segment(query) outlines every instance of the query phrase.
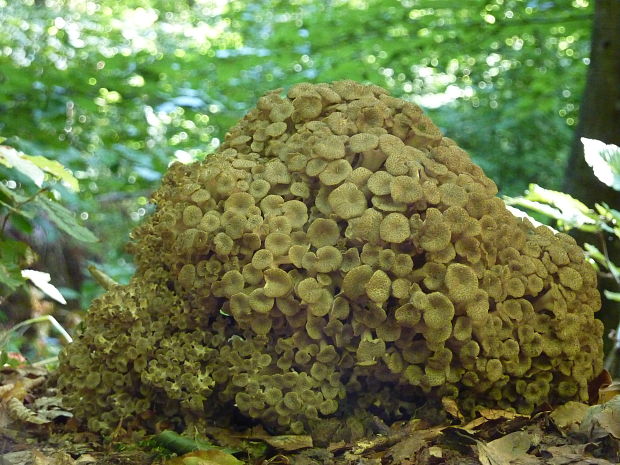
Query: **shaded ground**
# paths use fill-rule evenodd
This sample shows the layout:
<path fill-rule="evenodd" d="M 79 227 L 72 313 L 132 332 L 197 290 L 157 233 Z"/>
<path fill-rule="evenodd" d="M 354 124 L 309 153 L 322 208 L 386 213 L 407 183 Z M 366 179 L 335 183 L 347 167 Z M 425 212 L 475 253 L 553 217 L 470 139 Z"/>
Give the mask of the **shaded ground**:
<path fill-rule="evenodd" d="M 592 387 L 600 396 L 600 404 L 590 406 L 575 402 L 570 402 L 553 410 L 543 411 L 530 417 L 497 410 L 481 410 L 478 419 L 464 424 L 455 403 L 449 399 L 444 399 L 444 406 L 453 420 L 451 425 L 432 426 L 419 419 L 386 427 L 384 433 L 349 444 L 343 442 L 330 444 L 327 448 L 315 448 L 309 436 L 271 436 L 259 427 L 241 433 L 213 427 L 208 433 L 208 437 L 188 438 L 166 431 L 154 436 L 131 441 L 120 436 L 103 438 L 90 433 L 78 432 L 77 422 L 62 406 L 61 400 L 45 383 L 49 373 L 44 369 L 33 367 L 5 368 L 0 371 L 0 465 L 76 465 L 99 464 L 232 465 L 250 464 L 271 465 L 415 465 L 475 465 L 527 465 L 544 464 L 557 465 L 580 464 L 604 465 L 620 463 L 620 398 L 618 385 L 601 377 Z"/>

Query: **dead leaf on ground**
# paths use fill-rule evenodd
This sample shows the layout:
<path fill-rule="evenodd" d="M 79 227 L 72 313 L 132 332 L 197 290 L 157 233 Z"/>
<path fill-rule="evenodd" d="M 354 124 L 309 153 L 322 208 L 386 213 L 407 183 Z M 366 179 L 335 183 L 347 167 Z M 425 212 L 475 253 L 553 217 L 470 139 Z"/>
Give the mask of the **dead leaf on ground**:
<path fill-rule="evenodd" d="M 37 398 L 33 403 L 33 407 L 36 411 L 38 417 L 50 420 L 51 421 L 59 417 L 72 418 L 73 414 L 65 409 L 62 404 L 62 398 L 59 396 L 46 396 Z"/>
<path fill-rule="evenodd" d="M 263 462 L 262 465 L 288 465 L 290 464 L 290 460 L 287 456 L 280 454 L 278 454 Z"/>
<path fill-rule="evenodd" d="M 554 446 L 546 448 L 541 455 L 544 457 L 546 464 L 553 465 L 614 465 L 614 462 L 611 462 L 605 459 L 597 458 L 587 455 L 585 449 L 587 445 L 583 444 L 574 445 Z"/>
<path fill-rule="evenodd" d="M 561 431 L 568 432 L 578 427 L 581 423 L 588 410 L 590 407 L 588 405 L 574 401 L 570 401 L 565 404 L 558 407 L 548 415 L 553 422 Z"/>
<path fill-rule="evenodd" d="M 460 427 L 466 430 L 473 431 L 477 430 L 481 426 L 491 421 L 504 421 L 519 418 L 525 419 L 530 417 L 503 410 L 482 408 L 477 411 L 481 415 Z"/>
<path fill-rule="evenodd" d="M 486 444 L 481 441 L 477 442 L 477 450 L 478 458 L 482 465 L 538 465 L 542 462 L 536 457 L 526 453 L 532 444 L 526 434 L 518 434 L 526 432 L 515 432 Z"/>
<path fill-rule="evenodd" d="M 481 408 L 477 410 L 481 416 L 487 420 L 505 419 L 509 420 L 520 417 L 527 417 L 524 415 L 509 411 L 498 409 Z"/>
<path fill-rule="evenodd" d="M 427 446 L 442 433 L 443 428 L 433 428 L 431 429 L 421 430 L 412 432 L 409 436 L 398 442 L 394 445 L 390 447 L 385 455 L 383 462 L 386 463 L 400 464 L 409 461 L 415 464 L 415 458 L 418 452 L 423 448 Z"/>
<path fill-rule="evenodd" d="M 464 423 L 464 417 L 459 408 L 457 403 L 455 399 L 447 397 L 443 397 L 441 400 L 443 406 L 446 412 L 451 416 L 459 421 L 459 423 Z"/>
<path fill-rule="evenodd" d="M 33 411 L 25 406 L 19 399 L 15 397 L 1 403 L 0 405 L 0 409 L 5 409 L 11 419 L 26 423 L 39 424 L 49 423 L 50 420 L 40 417 Z"/>
<path fill-rule="evenodd" d="M 220 450 L 212 449 L 210 450 L 200 450 L 191 452 L 179 457 L 169 459 L 164 462 L 165 465 L 243 465 L 244 463 L 232 455 Z"/>
<path fill-rule="evenodd" d="M 286 451 L 293 451 L 313 447 L 312 437 L 308 435 L 282 435 L 278 436 L 272 436 L 255 439 L 260 439 L 276 449 Z"/>
<path fill-rule="evenodd" d="M 311 436 L 307 435 L 280 435 L 274 436 L 269 434 L 262 428 L 252 428 L 245 434 L 233 436 L 240 439 L 253 440 L 258 440 L 264 442 L 274 448 L 279 450 L 288 451 L 294 451 L 313 447 L 313 441 Z"/>
<path fill-rule="evenodd" d="M 606 403 L 590 407 L 586 413 L 583 420 L 579 431 L 587 436 L 590 440 L 594 440 L 602 438 L 608 435 L 612 435 L 616 439 L 620 439 L 620 396 L 617 396 Z"/>
<path fill-rule="evenodd" d="M 343 450 L 347 447 L 347 443 L 343 440 L 340 441 L 328 444 L 327 450 L 333 453 L 336 453 Z"/>
<path fill-rule="evenodd" d="M 97 461 L 97 459 L 93 456 L 89 454 L 84 454 L 75 460 L 75 465 L 87 465 L 98 462 Z"/>
<path fill-rule="evenodd" d="M 610 400 L 616 396 L 620 394 L 620 381 L 612 381 L 611 384 L 601 387 L 598 392 L 598 403 L 604 403 Z"/>
<path fill-rule="evenodd" d="M 33 465 L 74 465 L 75 461 L 70 455 L 66 453 L 61 451 L 57 451 L 50 453 L 49 452 L 45 453 L 38 450 L 33 450 Z"/>
<path fill-rule="evenodd" d="M 599 393 L 602 388 L 604 388 L 612 383 L 612 378 L 610 374 L 607 370 L 603 370 L 596 377 L 588 383 L 588 387 L 589 403 L 592 404 L 605 402 L 599 400 Z"/>

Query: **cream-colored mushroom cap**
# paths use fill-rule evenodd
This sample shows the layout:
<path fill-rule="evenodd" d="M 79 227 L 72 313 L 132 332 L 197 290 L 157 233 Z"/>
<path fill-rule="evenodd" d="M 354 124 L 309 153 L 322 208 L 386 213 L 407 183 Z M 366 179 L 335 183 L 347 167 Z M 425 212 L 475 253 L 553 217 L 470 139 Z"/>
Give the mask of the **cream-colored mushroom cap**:
<path fill-rule="evenodd" d="M 283 270 L 278 268 L 268 269 L 264 272 L 265 281 L 264 294 L 268 297 L 282 297 L 289 293 L 293 286 L 292 280 L 288 274 Z"/>
<path fill-rule="evenodd" d="M 455 302 L 465 302 L 473 299 L 478 289 L 478 279 L 472 268 L 466 265 L 457 263 L 452 263 L 447 268 L 445 278 L 445 283 L 451 300 Z"/>
<path fill-rule="evenodd" d="M 348 161 L 344 159 L 340 159 L 329 162 L 324 170 L 319 174 L 319 178 L 322 183 L 329 186 L 336 185 L 348 178 L 352 171 L 352 167 Z"/>
<path fill-rule="evenodd" d="M 308 228 L 307 233 L 308 238 L 313 246 L 317 248 L 324 246 L 337 244 L 336 243 L 340 237 L 340 230 L 337 223 L 333 219 L 317 218 L 312 222 Z"/>
<path fill-rule="evenodd" d="M 409 221 L 403 214 L 397 213 L 388 213 L 382 221 L 380 227 L 380 235 L 381 239 L 389 243 L 401 243 L 405 241 L 410 237 L 411 233 Z"/>
<path fill-rule="evenodd" d="M 328 196 L 328 202 L 330 206 L 337 215 L 344 219 L 349 219 L 363 214 L 367 207 L 367 201 L 363 192 L 356 187 L 354 183 L 345 182 L 331 192 Z"/>

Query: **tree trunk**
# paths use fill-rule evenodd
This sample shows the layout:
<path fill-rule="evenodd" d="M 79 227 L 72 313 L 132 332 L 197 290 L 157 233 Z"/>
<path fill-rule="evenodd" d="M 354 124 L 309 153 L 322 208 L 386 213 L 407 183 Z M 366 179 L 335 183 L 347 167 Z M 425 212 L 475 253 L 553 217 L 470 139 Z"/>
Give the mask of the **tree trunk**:
<path fill-rule="evenodd" d="M 614 208 L 620 209 L 620 194 L 602 183 L 593 175 L 593 171 L 584 160 L 583 146 L 579 138 L 586 137 L 620 145 L 620 0 L 596 0 L 592 34 L 590 64 L 588 71 L 586 85 L 582 99 L 578 124 L 572 145 L 570 158 L 565 172 L 564 191 L 583 201 L 586 205 L 593 207 L 595 203 L 605 202 Z M 606 366 L 613 376 L 620 376 L 620 327 L 618 323 L 620 316 L 620 304 L 604 300 L 603 309 L 597 316 L 604 322 L 607 331 L 617 330 L 613 338 L 605 338 Z M 620 266 L 620 241 L 611 242 L 607 241 L 611 261 Z M 600 247 L 598 239 L 589 234 L 576 232 L 575 236 L 579 243 L 590 242 Z M 618 291 L 616 282 L 612 279 L 600 279 L 599 288 Z"/>
<path fill-rule="evenodd" d="M 586 137 L 620 145 L 620 0 L 596 0 L 591 47 L 591 55 L 586 85 L 581 104 L 579 119 L 565 176 L 564 190 L 590 206 L 597 202 L 604 201 L 617 208 L 620 203 L 620 195 L 597 180 L 583 158 L 583 147 L 579 138 Z"/>

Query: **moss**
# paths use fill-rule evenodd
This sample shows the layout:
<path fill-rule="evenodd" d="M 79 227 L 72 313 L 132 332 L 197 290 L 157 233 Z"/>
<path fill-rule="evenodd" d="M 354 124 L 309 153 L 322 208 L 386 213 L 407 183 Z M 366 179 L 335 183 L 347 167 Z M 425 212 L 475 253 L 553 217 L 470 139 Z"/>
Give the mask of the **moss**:
<path fill-rule="evenodd" d="M 445 138 L 417 106 L 391 97 L 381 88 L 345 81 L 329 84 L 298 84 L 283 96 L 279 90 L 267 94 L 228 134 L 219 151 L 192 165 L 172 164 L 153 200 L 157 211 L 133 233 L 130 247 L 138 269 L 128 286 L 116 286 L 94 302 L 84 321 L 84 331 L 60 354 L 59 385 L 67 402 L 92 430 L 110 431 L 126 418 L 136 418 L 132 425 L 154 429 L 164 420 L 192 427 L 207 418 L 225 422 L 232 405 L 242 414 L 282 432 L 327 431 L 335 424 L 351 431 L 363 432 L 355 416 L 373 406 L 387 419 L 415 411 L 419 403 L 452 395 L 468 415 L 479 405 L 504 408 L 508 399 L 517 410 L 527 412 L 544 403 L 587 399 L 587 382 L 601 370 L 602 326 L 593 316 L 600 306 L 595 274 L 572 239 L 513 217 L 496 196 L 497 188 L 454 142 Z"/>

